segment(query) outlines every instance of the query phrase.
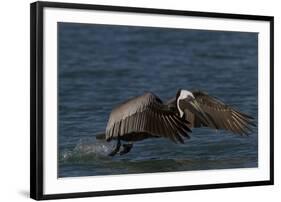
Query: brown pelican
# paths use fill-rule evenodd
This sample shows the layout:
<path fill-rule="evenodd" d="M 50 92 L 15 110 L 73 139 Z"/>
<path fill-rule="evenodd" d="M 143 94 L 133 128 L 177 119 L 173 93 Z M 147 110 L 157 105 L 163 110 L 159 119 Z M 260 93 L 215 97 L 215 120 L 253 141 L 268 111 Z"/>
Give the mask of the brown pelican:
<path fill-rule="evenodd" d="M 110 115 L 107 125 L 105 134 L 96 135 L 97 140 L 104 138 L 108 141 L 115 139 L 117 142 L 115 149 L 108 155 L 113 156 L 120 151 L 121 141 L 133 142 L 149 138 L 156 138 L 161 137 L 168 138 L 176 143 L 184 143 L 184 138 L 189 138 L 190 128 L 199 127 L 208 127 L 216 129 L 223 129 L 241 135 L 245 134 L 248 135 L 251 130 L 251 126 L 256 126 L 253 122 L 253 118 L 246 114 L 238 111 L 216 98 L 201 91 L 196 91 L 178 90 L 176 97 L 164 103 L 154 94 L 150 92 L 144 94 L 130 99 L 122 103 L 113 109 Z M 127 153 L 131 150 L 133 143 L 122 144 L 123 148 L 120 152 L 120 155 Z"/>

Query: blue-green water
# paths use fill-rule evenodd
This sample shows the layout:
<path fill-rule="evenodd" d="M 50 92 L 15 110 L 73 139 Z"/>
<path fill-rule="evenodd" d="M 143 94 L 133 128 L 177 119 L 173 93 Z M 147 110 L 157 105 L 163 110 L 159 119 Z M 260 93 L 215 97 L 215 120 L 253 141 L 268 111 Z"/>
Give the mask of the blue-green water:
<path fill-rule="evenodd" d="M 193 129 L 192 136 L 184 145 L 176 144 L 165 139 L 150 139 L 137 142 L 129 154 L 121 156 L 107 157 L 115 143 L 95 140 L 95 134 L 104 131 L 111 110 L 114 106 L 130 97 L 142 94 L 146 91 L 152 91 L 164 100 L 174 97 L 178 88 L 204 90 L 254 117 L 257 122 L 257 92 L 258 60 L 257 55 L 258 33 L 225 32 L 155 28 L 120 26 L 59 23 L 58 28 L 59 100 L 59 146 L 59 177 L 76 176 L 84 176 L 157 172 L 258 167 L 258 138 L 257 127 L 250 136 L 243 137 L 223 131 L 217 131 L 206 128 Z"/>

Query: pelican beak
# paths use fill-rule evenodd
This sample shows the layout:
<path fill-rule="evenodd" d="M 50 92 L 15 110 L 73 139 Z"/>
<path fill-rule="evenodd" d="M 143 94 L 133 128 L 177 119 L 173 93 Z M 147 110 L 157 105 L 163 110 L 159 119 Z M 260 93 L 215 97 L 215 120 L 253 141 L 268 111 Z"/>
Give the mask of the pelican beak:
<path fill-rule="evenodd" d="M 209 123 L 209 120 L 206 114 L 201 108 L 198 103 L 194 98 L 191 102 L 191 104 L 199 113 L 202 119 L 207 123 Z"/>
<path fill-rule="evenodd" d="M 190 100 L 190 104 L 198 111 L 203 112 L 197 101 L 194 99 L 191 101 Z"/>
<path fill-rule="evenodd" d="M 210 119 L 209 118 L 206 114 L 202 109 L 198 103 L 195 99 L 193 99 L 187 98 L 189 99 L 184 99 L 183 101 L 187 107 L 188 109 L 189 110 L 197 116 L 207 125 L 210 123 Z"/>

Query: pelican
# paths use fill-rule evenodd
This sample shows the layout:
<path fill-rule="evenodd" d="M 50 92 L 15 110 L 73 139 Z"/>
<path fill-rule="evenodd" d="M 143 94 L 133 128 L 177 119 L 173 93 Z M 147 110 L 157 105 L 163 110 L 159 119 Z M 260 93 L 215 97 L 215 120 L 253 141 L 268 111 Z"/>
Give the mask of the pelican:
<path fill-rule="evenodd" d="M 130 99 L 115 107 L 110 114 L 105 133 L 96 135 L 96 139 L 106 139 L 106 141 L 116 140 L 116 145 L 112 152 L 109 153 L 109 156 L 113 156 L 119 153 L 121 155 L 128 153 L 133 146 L 133 142 L 142 140 L 148 138 L 158 138 L 160 137 L 167 138 L 176 143 L 184 143 L 184 138 L 190 139 L 191 128 L 204 127 L 212 128 L 217 130 L 222 129 L 241 135 L 247 135 L 252 131 L 252 127 L 255 126 L 253 117 L 241 112 L 226 104 L 217 98 L 213 97 L 202 91 L 191 91 L 179 89 L 175 97 L 164 103 L 161 99 L 151 92 L 144 93 L 144 94 Z M 130 142 L 127 144 L 122 144 L 121 141 Z M 123 149 L 120 151 L 121 145 Z"/>

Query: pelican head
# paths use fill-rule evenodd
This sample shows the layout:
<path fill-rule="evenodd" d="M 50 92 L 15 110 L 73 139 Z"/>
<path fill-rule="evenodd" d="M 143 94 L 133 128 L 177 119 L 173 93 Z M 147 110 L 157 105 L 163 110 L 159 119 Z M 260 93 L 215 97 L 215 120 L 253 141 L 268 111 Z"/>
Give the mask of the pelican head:
<path fill-rule="evenodd" d="M 184 113 L 182 109 L 180 108 L 179 101 L 182 100 L 190 101 L 195 99 L 193 94 L 191 94 L 193 93 L 187 90 L 180 89 L 179 91 L 178 89 L 177 96 L 177 107 L 181 118 L 183 117 Z"/>

